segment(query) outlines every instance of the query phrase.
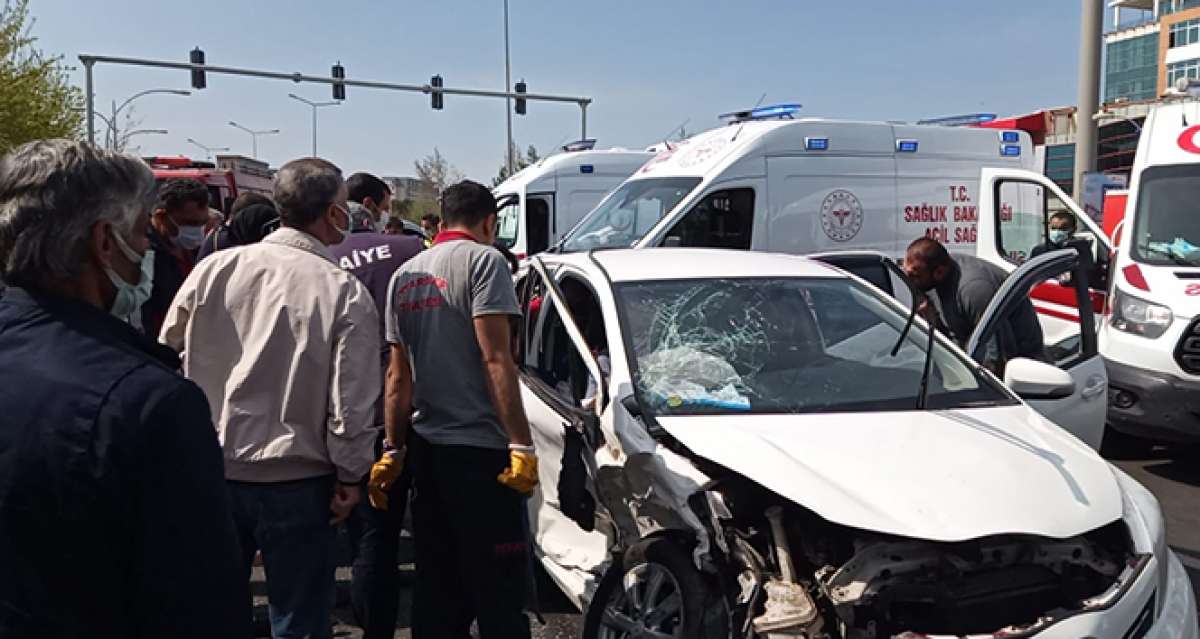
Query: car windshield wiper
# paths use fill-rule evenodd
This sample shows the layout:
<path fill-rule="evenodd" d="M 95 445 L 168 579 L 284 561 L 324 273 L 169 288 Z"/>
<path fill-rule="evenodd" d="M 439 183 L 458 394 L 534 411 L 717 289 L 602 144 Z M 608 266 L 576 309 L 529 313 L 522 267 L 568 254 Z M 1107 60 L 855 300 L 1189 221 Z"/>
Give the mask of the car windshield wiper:
<path fill-rule="evenodd" d="M 904 328 L 891 352 L 892 358 L 897 355 L 915 320 L 922 296 L 903 270 L 893 261 L 886 258 L 883 262 L 886 267 L 899 277 L 909 290 L 912 300 L 912 306 Z M 932 352 L 935 345 L 934 336 L 935 330 L 935 322 L 931 321 L 928 324 L 929 337 L 923 365 L 923 370 L 917 395 L 916 409 L 923 410 L 927 404 L 928 388 L 932 367 Z"/>

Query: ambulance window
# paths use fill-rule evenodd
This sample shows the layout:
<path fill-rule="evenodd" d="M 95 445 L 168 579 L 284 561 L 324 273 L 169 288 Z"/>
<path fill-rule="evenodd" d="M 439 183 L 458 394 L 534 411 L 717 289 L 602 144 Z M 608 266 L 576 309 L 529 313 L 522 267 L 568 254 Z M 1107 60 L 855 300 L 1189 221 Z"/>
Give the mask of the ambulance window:
<path fill-rule="evenodd" d="M 530 197 L 526 202 L 526 227 L 527 231 L 526 248 L 527 255 L 533 255 L 548 249 L 550 240 L 550 207 L 547 201 L 541 197 Z"/>
<path fill-rule="evenodd" d="M 1004 181 L 997 185 L 995 218 L 998 225 L 998 237 L 1000 253 L 1011 262 L 1020 265 L 1030 258 L 1035 248 L 1045 244 L 1045 201 L 1042 187 L 1034 183 L 1014 181 Z"/>
<path fill-rule="evenodd" d="M 519 235 L 519 223 L 520 207 L 519 200 L 513 198 L 511 202 L 500 210 L 498 214 L 497 229 L 496 238 L 498 242 L 507 248 L 511 248 L 515 245 Z"/>
<path fill-rule="evenodd" d="M 664 245 L 669 246 L 723 248 L 748 250 L 751 246 L 751 237 L 754 214 L 754 191 L 751 187 L 714 191 L 699 202 L 667 233 Z"/>

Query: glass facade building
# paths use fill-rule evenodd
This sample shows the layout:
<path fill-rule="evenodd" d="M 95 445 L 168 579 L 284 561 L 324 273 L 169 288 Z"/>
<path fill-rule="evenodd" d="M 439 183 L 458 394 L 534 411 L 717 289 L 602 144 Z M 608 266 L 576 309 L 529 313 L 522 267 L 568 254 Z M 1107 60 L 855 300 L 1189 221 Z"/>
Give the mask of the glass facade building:
<path fill-rule="evenodd" d="M 1121 98 L 1131 101 L 1153 99 L 1157 96 L 1159 35 L 1155 32 L 1144 35 L 1125 39 L 1109 43 L 1106 48 L 1106 54 L 1103 102 L 1108 103 Z"/>

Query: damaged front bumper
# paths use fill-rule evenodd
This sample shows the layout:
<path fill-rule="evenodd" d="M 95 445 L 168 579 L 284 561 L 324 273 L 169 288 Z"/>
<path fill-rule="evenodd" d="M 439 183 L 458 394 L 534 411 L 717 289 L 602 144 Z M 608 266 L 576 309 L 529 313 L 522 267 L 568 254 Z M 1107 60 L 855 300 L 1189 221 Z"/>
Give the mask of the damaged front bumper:
<path fill-rule="evenodd" d="M 1168 551 L 1168 566 L 1160 567 L 1153 559 L 1149 569 L 1143 571 L 1130 589 L 1110 607 L 1102 611 L 1077 614 L 1056 623 L 1034 636 L 1040 639 L 1123 638 L 1128 639 L 1200 639 L 1197 623 L 1197 609 L 1190 582 L 1182 564 L 1173 552 Z M 1168 570 L 1165 592 L 1157 593 L 1156 572 L 1162 569 Z M 1161 598 L 1161 612 L 1158 606 Z"/>

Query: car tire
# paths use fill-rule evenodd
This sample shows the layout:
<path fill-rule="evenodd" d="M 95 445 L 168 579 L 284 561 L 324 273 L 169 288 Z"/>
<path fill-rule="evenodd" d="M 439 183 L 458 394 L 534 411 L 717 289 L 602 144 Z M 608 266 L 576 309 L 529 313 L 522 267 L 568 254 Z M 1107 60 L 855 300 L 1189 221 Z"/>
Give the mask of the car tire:
<path fill-rule="evenodd" d="M 629 549 L 621 559 L 615 560 L 599 584 L 586 613 L 583 634 L 584 639 L 626 639 L 648 630 L 683 639 L 723 639 L 730 636 L 730 619 L 726 602 L 713 581 L 698 571 L 685 544 L 668 537 L 658 537 L 641 541 Z"/>

